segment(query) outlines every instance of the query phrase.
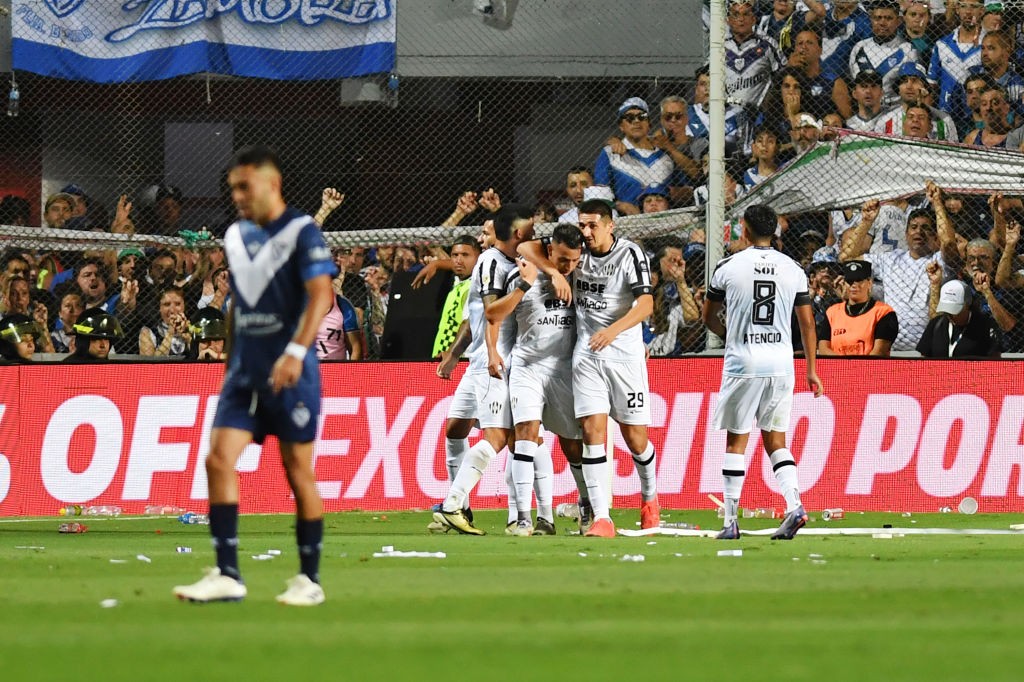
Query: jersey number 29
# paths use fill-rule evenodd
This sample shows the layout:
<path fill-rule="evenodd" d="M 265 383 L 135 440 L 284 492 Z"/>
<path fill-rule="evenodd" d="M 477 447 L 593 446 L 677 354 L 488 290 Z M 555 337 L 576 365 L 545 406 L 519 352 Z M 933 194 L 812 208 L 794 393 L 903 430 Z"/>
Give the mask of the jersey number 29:
<path fill-rule="evenodd" d="M 758 280 L 754 280 L 754 300 L 752 310 L 752 324 L 757 325 L 772 325 L 774 322 L 776 306 L 776 285 L 774 281 Z"/>

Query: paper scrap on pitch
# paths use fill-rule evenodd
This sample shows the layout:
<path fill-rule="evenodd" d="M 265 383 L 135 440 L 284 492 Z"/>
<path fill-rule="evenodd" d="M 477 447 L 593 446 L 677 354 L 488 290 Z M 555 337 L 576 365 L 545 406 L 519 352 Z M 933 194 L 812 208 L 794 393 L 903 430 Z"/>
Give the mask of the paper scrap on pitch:
<path fill-rule="evenodd" d="M 33 550 L 40 551 L 45 550 L 45 546 L 15 546 L 15 549 L 26 550 Z"/>
<path fill-rule="evenodd" d="M 146 563 L 152 563 L 152 560 L 147 556 L 142 554 L 138 554 L 136 557 L 137 560 Z"/>
<path fill-rule="evenodd" d="M 274 555 L 262 553 L 257 555 L 252 555 L 252 559 L 259 561 L 273 560 Z"/>
<path fill-rule="evenodd" d="M 110 563 L 115 564 L 123 564 L 127 563 L 127 560 L 121 559 L 109 559 Z"/>
<path fill-rule="evenodd" d="M 645 562 L 645 556 L 641 554 L 633 555 L 628 554 L 624 554 L 620 559 L 620 561 L 625 562 Z"/>
<path fill-rule="evenodd" d="M 729 549 L 727 550 L 720 550 L 717 552 L 717 556 L 722 557 L 739 557 L 743 555 L 743 549 Z"/>
<path fill-rule="evenodd" d="M 117 599 L 109 598 L 101 601 L 99 605 L 103 608 L 113 608 L 118 606 L 120 602 Z"/>
<path fill-rule="evenodd" d="M 393 547 L 388 546 L 382 549 L 391 551 L 374 552 L 373 558 L 433 558 L 442 559 L 446 558 L 446 552 L 408 551 L 395 551 Z"/>

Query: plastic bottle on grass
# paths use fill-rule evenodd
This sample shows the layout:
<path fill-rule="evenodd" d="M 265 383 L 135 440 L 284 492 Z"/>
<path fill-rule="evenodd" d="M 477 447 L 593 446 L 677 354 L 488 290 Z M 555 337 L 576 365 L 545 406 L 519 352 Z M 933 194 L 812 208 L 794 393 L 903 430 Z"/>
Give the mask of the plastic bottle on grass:
<path fill-rule="evenodd" d="M 117 517 L 123 512 L 119 506 L 107 505 L 87 506 L 79 505 L 67 505 L 59 510 L 60 516 L 94 516 Z"/>
<path fill-rule="evenodd" d="M 187 512 L 184 508 L 168 505 L 148 505 L 143 512 L 147 516 L 180 516 Z"/>
<path fill-rule="evenodd" d="M 179 516 L 178 519 L 182 524 L 191 525 L 209 525 L 209 519 L 207 514 L 199 514 L 189 511 Z"/>

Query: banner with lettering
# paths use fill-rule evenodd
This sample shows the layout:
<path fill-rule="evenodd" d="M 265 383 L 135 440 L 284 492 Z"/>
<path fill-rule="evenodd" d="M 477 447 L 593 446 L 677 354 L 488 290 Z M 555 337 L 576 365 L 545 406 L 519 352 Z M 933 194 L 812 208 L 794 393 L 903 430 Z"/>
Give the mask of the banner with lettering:
<path fill-rule="evenodd" d="M 933 512 L 972 495 L 983 512 L 1024 512 L 1024 398 L 1018 362 L 824 359 L 818 365 L 827 393 L 817 400 L 802 387 L 800 365 L 789 436 L 805 504 L 811 509 Z M 205 457 L 222 374 L 219 365 L 0 366 L 0 516 L 52 515 L 66 503 L 119 505 L 128 513 L 140 513 L 147 504 L 167 504 L 200 510 L 206 507 Z M 324 365 L 324 398 L 314 468 L 327 511 L 423 509 L 442 498 L 447 489 L 443 427 L 455 381 L 438 380 L 432 363 L 341 363 Z M 721 358 L 690 358 L 649 362 L 653 427 L 649 431 L 658 456 L 658 486 L 662 505 L 669 508 L 710 508 L 709 493 L 721 496 L 724 433 L 708 429 L 720 381 Z M 288 512 L 294 509 L 273 438 L 261 446 L 250 446 L 239 462 L 243 512 Z M 742 506 L 776 508 L 784 506 L 759 439 L 751 438 Z M 621 436 L 616 433 L 613 485 L 616 507 L 638 507 L 639 482 Z M 498 456 L 472 495 L 474 508 L 505 506 L 504 456 Z M 556 502 L 575 500 L 574 482 L 554 438 L 546 434 L 544 448 L 554 448 Z"/>
<path fill-rule="evenodd" d="M 396 0 L 102 0 L 15 0 L 12 6 L 13 68 L 64 79 L 109 83 L 161 80 L 194 73 L 207 73 L 281 80 L 305 80 L 345 78 L 390 71 L 395 66 Z"/>

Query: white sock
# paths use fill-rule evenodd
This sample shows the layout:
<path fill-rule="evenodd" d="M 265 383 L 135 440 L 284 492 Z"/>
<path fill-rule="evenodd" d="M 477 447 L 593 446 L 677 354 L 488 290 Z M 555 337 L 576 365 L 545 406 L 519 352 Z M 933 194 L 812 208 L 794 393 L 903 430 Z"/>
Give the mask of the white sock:
<path fill-rule="evenodd" d="M 464 457 L 469 448 L 468 442 L 468 438 L 455 439 L 451 438 L 446 438 L 445 443 L 446 462 L 449 483 L 453 482 Z"/>
<path fill-rule="evenodd" d="M 743 453 L 726 453 L 724 459 L 723 468 L 725 513 L 724 524 L 727 527 L 738 520 L 739 501 L 745 477 L 745 458 Z"/>
<path fill-rule="evenodd" d="M 553 463 L 550 450 L 538 447 L 534 459 L 534 486 L 537 502 L 537 516 L 554 524 L 554 518 L 552 505 L 554 480 Z"/>
<path fill-rule="evenodd" d="M 495 449 L 485 440 L 481 440 L 467 452 L 451 486 L 442 507 L 444 511 L 454 511 L 465 508 L 468 502 L 469 494 L 479 481 L 484 471 L 496 455 Z"/>
<path fill-rule="evenodd" d="M 507 493 L 507 515 L 508 523 L 515 523 L 518 519 L 518 506 L 516 500 L 513 476 L 513 460 L 512 455 L 510 452 L 506 458 L 506 464 L 504 480 L 506 485 Z"/>
<path fill-rule="evenodd" d="M 533 486 L 535 474 L 535 458 L 538 448 L 536 443 L 532 441 L 516 440 L 514 447 L 515 451 L 511 458 L 510 467 L 516 506 L 518 511 L 517 520 L 530 520 L 530 512 L 532 505 Z"/>
<path fill-rule="evenodd" d="M 582 470 L 595 519 L 610 518 L 609 511 L 609 504 L 605 494 L 604 485 L 607 478 L 608 465 L 605 444 L 601 443 L 592 445 L 584 445 Z"/>
<path fill-rule="evenodd" d="M 642 500 L 647 501 L 657 498 L 656 456 L 653 444 L 648 442 L 647 446 L 641 455 L 632 455 L 636 470 L 640 478 Z"/>
<path fill-rule="evenodd" d="M 769 455 L 778 484 L 787 504 L 786 513 L 792 512 L 801 505 L 797 471 L 793 454 L 786 448 L 781 448 Z"/>
<path fill-rule="evenodd" d="M 569 467 L 577 487 L 579 494 L 579 505 L 590 505 L 589 492 L 584 477 L 582 464 L 569 462 Z"/>

